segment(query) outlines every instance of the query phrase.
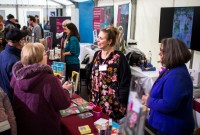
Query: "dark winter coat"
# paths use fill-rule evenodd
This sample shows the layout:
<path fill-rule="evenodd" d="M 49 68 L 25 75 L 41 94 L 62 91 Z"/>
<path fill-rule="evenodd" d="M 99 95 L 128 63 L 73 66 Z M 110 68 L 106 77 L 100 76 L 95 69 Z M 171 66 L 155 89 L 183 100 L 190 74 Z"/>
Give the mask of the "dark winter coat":
<path fill-rule="evenodd" d="M 21 50 L 13 46 L 11 46 L 7 44 L 5 48 L 0 54 L 0 86 L 8 96 L 10 100 L 11 101 L 13 97 L 13 94 L 11 90 L 10 92 L 10 83 L 12 75 L 12 68 L 15 63 L 20 60 L 21 56 L 20 57 L 21 51 Z"/>
<path fill-rule="evenodd" d="M 13 110 L 14 110 L 17 122 L 18 132 L 19 135 L 61 135 L 60 124 L 60 117 L 59 110 L 65 109 L 70 106 L 70 101 L 69 92 L 63 89 L 60 81 L 55 77 L 54 77 L 52 69 L 47 65 L 37 64 L 29 65 L 24 67 L 20 61 L 13 66 L 13 76 L 11 82 L 11 86 L 14 90 L 13 103 Z"/>

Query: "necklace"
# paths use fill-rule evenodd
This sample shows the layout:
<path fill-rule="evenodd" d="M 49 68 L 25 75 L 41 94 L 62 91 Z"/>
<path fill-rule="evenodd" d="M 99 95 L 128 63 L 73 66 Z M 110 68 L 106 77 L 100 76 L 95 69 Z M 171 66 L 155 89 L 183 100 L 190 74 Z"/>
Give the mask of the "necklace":
<path fill-rule="evenodd" d="M 102 56 L 101 54 L 102 59 L 107 59 L 109 56 L 111 52 L 105 53 L 105 55 L 102 51 Z"/>
<path fill-rule="evenodd" d="M 109 56 L 114 50 L 112 49 L 107 50 L 109 51 L 102 51 L 101 54 L 101 58 L 103 59 L 107 59 Z"/>

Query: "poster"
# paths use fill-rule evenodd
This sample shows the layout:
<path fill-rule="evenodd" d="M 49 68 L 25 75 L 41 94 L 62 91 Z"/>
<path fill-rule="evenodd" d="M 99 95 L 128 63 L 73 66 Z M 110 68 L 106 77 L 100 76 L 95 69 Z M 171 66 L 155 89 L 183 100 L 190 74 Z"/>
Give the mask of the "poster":
<path fill-rule="evenodd" d="M 108 27 L 109 25 L 113 25 L 114 23 L 114 6 L 106 6 L 108 7 L 101 8 L 101 18 L 100 29 L 102 29 Z"/>
<path fill-rule="evenodd" d="M 114 6 L 107 6 L 105 7 L 100 7 L 94 8 L 93 13 L 94 13 L 93 16 L 93 29 L 98 31 L 99 33 L 99 30 L 107 27 L 110 25 L 113 25 L 114 21 Z"/>
<path fill-rule="evenodd" d="M 180 39 L 187 44 L 187 47 L 190 48 L 190 45 L 192 33 L 193 17 L 194 13 L 194 9 L 192 8 L 176 8 L 174 12 L 173 27 L 173 37 L 179 38 Z"/>
<path fill-rule="evenodd" d="M 53 33 L 53 49 L 57 44 L 61 44 L 61 39 L 57 39 L 56 37 L 56 33 L 58 33 L 63 32 L 62 23 L 63 21 L 67 19 L 71 20 L 71 17 L 50 17 L 50 25 L 54 27 L 50 27 L 50 32 Z"/>
<path fill-rule="evenodd" d="M 56 33 L 60 33 L 63 32 L 62 22 L 67 19 L 65 18 L 56 18 Z"/>
<path fill-rule="evenodd" d="M 95 30 L 99 31 L 100 29 L 100 20 L 101 12 L 101 8 L 94 8 L 93 11 L 93 30 Z"/>
<path fill-rule="evenodd" d="M 127 41 L 128 29 L 129 15 L 129 4 L 122 4 L 124 5 L 120 5 L 118 6 L 117 25 L 119 27 L 119 31 L 120 30 L 122 31 L 124 40 Z"/>

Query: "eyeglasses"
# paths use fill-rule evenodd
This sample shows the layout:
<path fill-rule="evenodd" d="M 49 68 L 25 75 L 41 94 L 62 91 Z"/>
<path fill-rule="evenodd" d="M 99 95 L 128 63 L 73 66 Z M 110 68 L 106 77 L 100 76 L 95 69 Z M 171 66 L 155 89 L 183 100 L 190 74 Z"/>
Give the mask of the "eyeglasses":
<path fill-rule="evenodd" d="M 47 55 L 49 51 L 50 50 L 48 50 L 44 52 L 43 56 L 47 56 Z"/>

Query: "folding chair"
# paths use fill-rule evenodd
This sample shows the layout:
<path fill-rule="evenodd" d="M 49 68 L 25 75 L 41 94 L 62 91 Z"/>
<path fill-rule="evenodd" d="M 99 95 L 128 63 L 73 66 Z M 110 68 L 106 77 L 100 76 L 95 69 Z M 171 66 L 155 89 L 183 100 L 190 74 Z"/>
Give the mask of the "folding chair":
<path fill-rule="evenodd" d="M 79 73 L 75 71 L 72 71 L 71 81 L 73 84 L 74 85 L 73 90 L 72 92 L 76 92 L 77 93 L 78 92 L 79 94 L 78 87 L 79 77 Z"/>

